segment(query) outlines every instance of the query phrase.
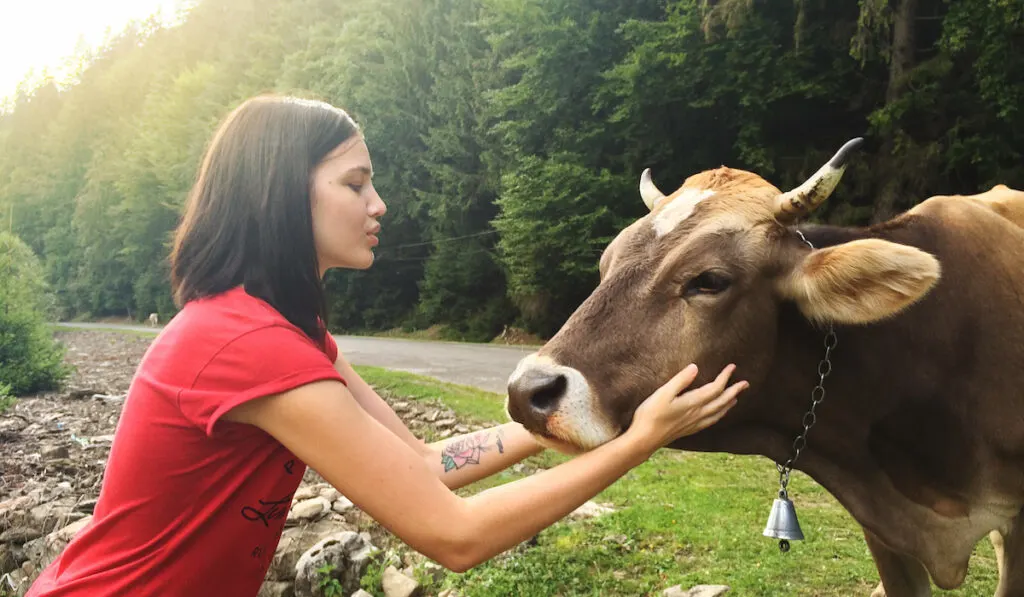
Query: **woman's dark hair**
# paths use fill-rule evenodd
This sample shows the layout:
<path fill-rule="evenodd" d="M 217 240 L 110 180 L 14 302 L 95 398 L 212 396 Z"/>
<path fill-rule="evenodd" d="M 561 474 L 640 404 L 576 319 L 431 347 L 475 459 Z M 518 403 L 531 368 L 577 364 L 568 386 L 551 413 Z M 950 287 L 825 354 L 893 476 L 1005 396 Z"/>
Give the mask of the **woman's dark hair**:
<path fill-rule="evenodd" d="M 189 301 L 226 291 L 241 284 L 249 294 L 263 299 L 319 344 L 327 328 L 327 313 L 313 234 L 311 207 L 312 171 L 327 154 L 359 131 L 358 125 L 343 111 L 325 103 L 303 99 L 267 95 L 249 99 L 230 113 L 213 136 L 188 199 L 182 221 L 176 232 L 171 259 L 171 284 L 175 302 L 179 308 Z"/>

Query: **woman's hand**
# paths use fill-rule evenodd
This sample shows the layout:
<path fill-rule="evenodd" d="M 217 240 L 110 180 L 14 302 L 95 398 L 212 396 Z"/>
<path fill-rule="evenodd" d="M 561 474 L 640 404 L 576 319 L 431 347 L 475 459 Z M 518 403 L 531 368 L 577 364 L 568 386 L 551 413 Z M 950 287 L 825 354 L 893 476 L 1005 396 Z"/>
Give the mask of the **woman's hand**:
<path fill-rule="evenodd" d="M 750 385 L 744 381 L 727 386 L 728 381 L 735 369 L 734 365 L 727 366 L 716 379 L 701 387 L 682 393 L 696 378 L 698 371 L 696 365 L 691 364 L 676 375 L 647 398 L 635 411 L 632 423 L 626 433 L 633 436 L 652 453 L 658 449 L 681 437 L 693 434 L 712 425 L 723 417 L 736 403 L 738 394 Z"/>

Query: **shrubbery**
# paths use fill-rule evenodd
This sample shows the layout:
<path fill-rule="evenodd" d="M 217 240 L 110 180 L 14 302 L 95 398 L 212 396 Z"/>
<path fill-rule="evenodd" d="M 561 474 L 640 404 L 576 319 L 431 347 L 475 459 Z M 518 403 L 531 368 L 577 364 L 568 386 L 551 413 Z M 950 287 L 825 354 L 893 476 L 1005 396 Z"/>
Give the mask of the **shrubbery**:
<path fill-rule="evenodd" d="M 15 236 L 0 231 L 0 407 L 11 402 L 9 397 L 57 388 L 69 371 L 63 363 L 64 347 L 53 338 L 49 323 L 55 305 L 45 283 L 41 264 L 28 246 Z"/>

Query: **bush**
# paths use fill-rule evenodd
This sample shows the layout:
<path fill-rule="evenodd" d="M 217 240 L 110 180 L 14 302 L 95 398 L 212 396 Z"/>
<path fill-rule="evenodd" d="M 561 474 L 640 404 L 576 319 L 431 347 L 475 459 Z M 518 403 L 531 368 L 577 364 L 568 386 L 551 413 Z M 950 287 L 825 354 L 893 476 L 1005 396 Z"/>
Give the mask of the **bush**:
<path fill-rule="evenodd" d="M 0 414 L 3 414 L 9 407 L 13 405 L 14 399 L 10 386 L 2 383 L 0 383 Z"/>
<path fill-rule="evenodd" d="M 42 266 L 29 247 L 16 237 L 0 231 L 0 386 L 7 386 L 9 394 L 16 396 L 56 388 L 66 377 L 69 371 L 63 363 L 64 349 L 53 337 L 48 323 L 56 305 L 44 282 Z"/>

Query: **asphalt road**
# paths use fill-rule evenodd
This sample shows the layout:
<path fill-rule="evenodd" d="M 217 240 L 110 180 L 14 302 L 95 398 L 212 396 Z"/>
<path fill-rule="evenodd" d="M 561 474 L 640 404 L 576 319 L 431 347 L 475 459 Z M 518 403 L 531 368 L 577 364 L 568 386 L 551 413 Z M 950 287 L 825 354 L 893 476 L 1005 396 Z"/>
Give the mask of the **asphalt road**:
<path fill-rule="evenodd" d="M 448 342 L 440 342 L 384 338 L 335 335 L 335 339 L 341 351 L 351 364 L 383 367 L 432 377 L 445 381 L 472 386 L 504 395 L 508 378 L 521 358 L 534 351 L 534 347 L 520 347 Z M 95 328 L 118 329 L 152 333 L 157 333 L 160 328 L 117 324 L 69 323 L 59 323 L 58 326 L 86 329 Z"/>

